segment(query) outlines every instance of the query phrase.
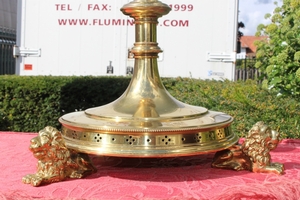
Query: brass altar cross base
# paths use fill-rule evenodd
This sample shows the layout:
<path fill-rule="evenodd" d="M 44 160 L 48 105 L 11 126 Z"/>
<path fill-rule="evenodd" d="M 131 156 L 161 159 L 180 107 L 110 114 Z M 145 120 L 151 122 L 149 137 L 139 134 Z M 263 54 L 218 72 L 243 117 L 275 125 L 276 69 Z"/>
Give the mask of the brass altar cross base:
<path fill-rule="evenodd" d="M 238 169 L 248 169 L 253 171 L 270 172 L 279 165 L 271 164 L 269 155 L 260 154 L 256 157 L 251 154 L 247 154 L 251 148 L 247 145 L 253 145 L 253 142 L 247 143 L 241 147 L 234 146 L 239 139 L 231 130 L 232 117 L 222 112 L 211 111 L 203 107 L 188 105 L 177 100 L 168 93 L 163 85 L 159 75 L 157 59 L 161 50 L 157 42 L 157 30 L 158 18 L 166 14 L 171 10 L 169 6 L 157 0 L 135 0 L 121 7 L 122 12 L 135 20 L 135 41 L 134 46 L 131 50 L 135 60 L 133 76 L 127 89 L 120 98 L 106 105 L 64 115 L 59 120 L 62 125 L 61 137 L 55 129 L 55 135 L 60 141 L 64 140 L 64 144 L 52 147 L 44 141 L 50 140 L 47 135 L 42 132 L 36 141 L 40 140 L 43 145 L 36 145 L 34 139 L 30 145 L 39 147 L 31 149 L 38 161 L 38 173 L 24 177 L 23 182 L 32 184 L 36 186 L 43 183 L 63 180 L 65 177 L 78 178 L 95 171 L 86 154 L 90 154 L 106 156 L 131 157 L 170 157 L 195 155 L 218 151 L 212 167 L 222 167 L 229 166 Z M 56 147 L 58 151 L 69 149 L 70 152 L 64 151 L 51 161 L 47 154 Z M 267 148 L 272 149 L 272 140 L 266 139 Z M 63 169 L 59 168 L 65 160 L 69 164 Z M 266 160 L 265 164 L 261 166 L 261 160 Z M 78 154 L 72 156 L 72 152 L 79 152 Z M 58 159 L 67 154 L 67 158 Z M 264 138 L 273 138 L 271 135 Z M 43 162 L 48 160 L 51 164 Z"/>

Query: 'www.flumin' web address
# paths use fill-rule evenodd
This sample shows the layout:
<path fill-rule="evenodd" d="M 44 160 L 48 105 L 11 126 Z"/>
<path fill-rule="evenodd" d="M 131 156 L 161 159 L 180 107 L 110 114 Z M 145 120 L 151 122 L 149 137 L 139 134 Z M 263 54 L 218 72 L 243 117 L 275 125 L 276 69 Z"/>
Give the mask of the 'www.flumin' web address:
<path fill-rule="evenodd" d="M 132 19 L 58 19 L 58 24 L 61 26 L 133 26 L 134 24 L 134 20 Z M 160 26 L 173 27 L 189 27 L 189 20 L 174 20 L 166 19 L 159 23 Z"/>

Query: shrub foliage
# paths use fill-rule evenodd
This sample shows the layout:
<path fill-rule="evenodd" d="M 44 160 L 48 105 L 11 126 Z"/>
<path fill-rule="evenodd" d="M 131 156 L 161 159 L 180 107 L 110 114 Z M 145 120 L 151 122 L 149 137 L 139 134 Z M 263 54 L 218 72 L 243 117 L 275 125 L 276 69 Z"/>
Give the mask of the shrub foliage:
<path fill-rule="evenodd" d="M 88 108 L 106 104 L 114 100 L 126 90 L 130 80 L 129 78 L 111 77 L 103 77 L 99 78 L 91 77 L 65 77 L 43 76 L 21 76 L 0 76 L 0 130 L 35 132 L 48 125 L 59 128 L 60 126 L 58 121 L 59 117 L 66 113 L 84 110 Z"/>
<path fill-rule="evenodd" d="M 262 24 L 258 25 L 258 31 L 255 35 L 259 36 L 263 35 L 268 37 L 265 40 L 256 42 L 257 48 L 256 58 L 257 57 L 256 67 L 260 69 L 267 74 L 268 79 L 265 82 L 265 86 L 270 89 L 274 90 L 280 94 L 286 94 L 300 97 L 300 36 L 299 32 L 300 20 L 300 0 L 283 0 L 283 4 L 281 7 L 277 6 L 272 14 L 266 14 L 265 18 L 270 19 L 271 23 L 266 25 Z"/>
<path fill-rule="evenodd" d="M 68 77 L 36 76 L 32 77 L 24 76 L 0 76 L 0 130 L 5 131 L 12 131 L 35 132 L 49 125 L 60 128 L 58 118 L 64 114 L 106 104 L 115 100 L 124 92 L 129 84 L 130 79 L 126 77 Z M 184 78 L 162 78 L 163 82 L 166 88 L 172 96 L 181 101 L 193 105 L 205 107 L 211 110 L 221 111 L 233 116 L 235 120 L 232 125 L 232 129 L 241 137 L 245 136 L 254 123 L 258 121 L 264 121 L 274 129 L 280 131 L 283 138 L 300 138 L 300 104 L 294 97 L 281 96 L 277 96 L 269 91 L 261 89 L 254 81 L 239 82 L 199 80 Z"/>

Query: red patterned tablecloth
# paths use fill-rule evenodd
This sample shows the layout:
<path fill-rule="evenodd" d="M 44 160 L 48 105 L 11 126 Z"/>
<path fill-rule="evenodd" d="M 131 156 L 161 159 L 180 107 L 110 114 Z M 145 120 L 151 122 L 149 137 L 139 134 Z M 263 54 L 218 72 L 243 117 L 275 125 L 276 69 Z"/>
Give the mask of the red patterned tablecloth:
<path fill-rule="evenodd" d="M 21 180 L 24 175 L 36 172 L 36 165 L 37 161 L 28 149 L 30 139 L 37 134 L 24 133 L 0 132 L 0 200 L 29 199 L 27 200 L 46 199 L 79 200 L 83 199 L 90 200 L 104 199 L 105 200 L 156 200 L 160 199 L 167 200 L 181 200 L 208 199 L 212 200 L 257 199 L 261 199 L 296 200 L 300 199 L 300 140 L 283 140 L 279 145 L 277 149 L 271 152 L 272 157 L 272 161 L 284 163 L 286 169 L 284 175 L 264 174 L 257 174 L 246 171 L 239 172 L 228 170 L 214 169 L 210 167 L 213 154 L 208 154 L 188 157 L 152 159 L 142 159 L 107 157 L 92 157 L 93 161 L 97 168 L 98 172 L 83 179 L 72 179 L 39 187 L 23 184 Z"/>

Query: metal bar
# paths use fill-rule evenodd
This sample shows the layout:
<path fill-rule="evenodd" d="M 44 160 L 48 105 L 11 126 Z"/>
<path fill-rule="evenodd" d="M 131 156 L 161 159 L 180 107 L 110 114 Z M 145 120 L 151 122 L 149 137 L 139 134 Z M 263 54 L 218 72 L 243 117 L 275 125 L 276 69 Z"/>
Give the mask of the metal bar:
<path fill-rule="evenodd" d="M 12 51 L 13 47 L 16 43 L 16 31 L 14 30 L 8 29 L 4 27 L 0 27 L 0 75 L 9 74 L 15 74 L 15 59 L 13 56 Z"/>

